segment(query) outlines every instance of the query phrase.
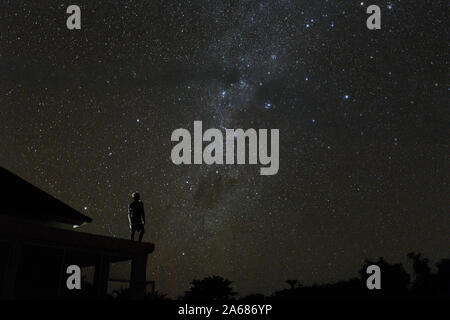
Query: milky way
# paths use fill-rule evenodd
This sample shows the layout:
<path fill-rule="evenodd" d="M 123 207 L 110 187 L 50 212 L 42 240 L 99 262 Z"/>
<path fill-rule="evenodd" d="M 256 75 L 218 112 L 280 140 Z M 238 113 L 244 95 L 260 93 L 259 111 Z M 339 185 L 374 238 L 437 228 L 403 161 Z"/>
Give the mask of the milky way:
<path fill-rule="evenodd" d="M 148 226 L 144 240 L 155 243 L 156 249 L 149 259 L 148 277 L 156 281 L 157 289 L 174 297 L 184 292 L 192 280 L 216 274 L 234 281 L 235 290 L 244 294 L 254 292 L 268 294 L 283 287 L 285 279 L 297 279 L 304 284 L 342 280 L 356 275 L 365 258 L 384 257 L 392 262 L 405 261 L 408 251 L 420 252 L 433 260 L 448 256 L 448 155 L 447 16 L 446 1 L 378 1 L 382 14 L 382 30 L 367 30 L 366 1 L 120 1 L 74 1 L 1 1 L 0 10 L 0 164 L 94 219 L 79 230 L 128 239 L 127 207 L 133 191 L 140 191 L 146 209 Z M 174 165 L 170 159 L 172 131 L 180 127 L 192 130 L 194 120 L 202 120 L 204 128 L 276 128 L 280 130 L 280 168 L 277 176 L 259 176 L 259 165 Z M 66 29 L 66 8 L 71 4 L 79 5 L 82 12 L 82 30 Z"/>

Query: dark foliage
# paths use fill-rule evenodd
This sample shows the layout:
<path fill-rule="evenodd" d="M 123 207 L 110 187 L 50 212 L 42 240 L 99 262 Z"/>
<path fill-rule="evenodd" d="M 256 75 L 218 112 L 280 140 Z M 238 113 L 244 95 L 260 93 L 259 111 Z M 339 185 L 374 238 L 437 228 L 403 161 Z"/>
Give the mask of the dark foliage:
<path fill-rule="evenodd" d="M 390 264 L 381 257 L 375 261 L 366 260 L 359 272 L 359 277 L 334 283 L 309 286 L 304 286 L 297 280 L 286 280 L 288 288 L 277 291 L 269 298 L 261 294 L 252 294 L 239 299 L 240 301 L 255 302 L 261 301 L 296 300 L 341 299 L 357 299 L 361 300 L 378 299 L 450 299 L 450 259 L 444 259 L 436 264 L 437 272 L 433 273 L 429 265 L 429 260 L 419 254 L 409 253 L 408 257 L 412 263 L 414 272 L 412 276 L 407 273 L 402 264 Z M 191 287 L 180 300 L 193 301 L 222 301 L 233 300 L 237 293 L 233 291 L 232 282 L 219 276 L 213 276 L 191 282 Z M 381 268 L 381 290 L 367 290 L 366 281 L 369 275 L 366 273 L 367 267 L 374 264 Z M 123 289 L 114 292 L 111 298 L 120 299 L 129 299 L 129 289 Z M 145 300 L 168 300 L 167 296 L 156 291 L 154 294 L 148 294 Z"/>
<path fill-rule="evenodd" d="M 186 291 L 184 298 L 186 300 L 194 300 L 198 301 L 205 300 L 216 300 L 220 301 L 229 300 L 233 298 L 237 294 L 233 291 L 231 286 L 232 282 L 223 278 L 219 276 L 212 276 L 201 280 L 194 280 L 191 284 L 192 286 L 189 291 Z"/>

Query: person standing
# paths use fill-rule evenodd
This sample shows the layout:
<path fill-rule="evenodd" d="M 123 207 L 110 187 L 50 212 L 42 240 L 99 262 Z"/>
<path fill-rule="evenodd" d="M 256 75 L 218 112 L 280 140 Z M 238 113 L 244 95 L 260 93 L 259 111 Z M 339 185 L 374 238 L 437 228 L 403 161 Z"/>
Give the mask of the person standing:
<path fill-rule="evenodd" d="M 129 208 L 128 216 L 129 220 L 131 235 L 131 240 L 134 241 L 134 236 L 136 231 L 139 232 L 139 242 L 142 242 L 142 239 L 145 232 L 144 228 L 145 222 L 145 218 L 144 207 L 143 203 L 140 199 L 140 193 L 136 192 L 132 194 L 133 202 L 130 203 Z"/>

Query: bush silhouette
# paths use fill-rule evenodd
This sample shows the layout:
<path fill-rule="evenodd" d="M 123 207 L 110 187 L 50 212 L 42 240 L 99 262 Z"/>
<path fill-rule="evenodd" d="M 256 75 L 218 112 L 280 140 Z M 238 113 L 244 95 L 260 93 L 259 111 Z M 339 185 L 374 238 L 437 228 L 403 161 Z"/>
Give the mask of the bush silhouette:
<path fill-rule="evenodd" d="M 381 269 L 381 290 L 372 290 L 371 293 L 376 294 L 374 293 L 381 294 L 384 296 L 388 296 L 403 295 L 407 292 L 410 282 L 410 276 L 405 270 L 402 264 L 390 264 L 381 257 L 377 261 L 373 262 L 369 260 L 366 261 L 359 273 L 364 282 L 363 285 L 366 290 L 366 286 L 365 281 L 368 276 L 366 272 L 368 266 L 375 264 Z"/>
<path fill-rule="evenodd" d="M 366 260 L 360 269 L 358 277 L 332 283 L 308 286 L 304 286 L 297 280 L 290 279 L 286 281 L 286 288 L 275 292 L 272 296 L 266 296 L 256 293 L 250 294 L 238 300 L 245 301 L 300 300 L 335 299 L 397 299 L 450 298 L 450 259 L 444 259 L 436 264 L 437 272 L 433 274 L 429 264 L 429 260 L 416 253 L 409 253 L 408 257 L 411 262 L 414 271 L 413 278 L 406 272 L 402 264 L 390 264 L 381 257 L 376 261 Z M 232 282 L 219 276 L 211 276 L 200 280 L 192 280 L 190 289 L 178 299 L 190 301 L 221 301 L 234 300 L 237 293 L 233 291 Z M 366 281 L 369 276 L 366 272 L 368 266 L 375 264 L 381 268 L 381 290 L 367 290 Z M 130 299 L 129 289 L 122 289 L 113 293 L 113 297 L 117 299 Z M 147 294 L 144 300 L 171 300 L 156 290 L 154 294 Z"/>
<path fill-rule="evenodd" d="M 219 276 L 212 276 L 199 280 L 195 280 L 191 282 L 191 286 L 190 290 L 185 292 L 184 299 L 187 300 L 229 300 L 233 298 L 236 294 L 233 290 L 231 286 L 232 282 L 223 278 Z"/>

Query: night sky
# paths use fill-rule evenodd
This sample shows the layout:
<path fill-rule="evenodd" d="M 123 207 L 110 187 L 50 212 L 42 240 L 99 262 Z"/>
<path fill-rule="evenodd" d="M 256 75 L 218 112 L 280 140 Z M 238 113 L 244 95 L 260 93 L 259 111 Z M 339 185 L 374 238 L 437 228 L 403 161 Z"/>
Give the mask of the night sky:
<path fill-rule="evenodd" d="M 420 252 L 433 261 L 449 256 L 450 239 L 448 141 L 448 1 L 327 1 L 323 0 L 205 1 L 7 1 L 0 1 L 0 164 L 94 219 L 79 231 L 124 238 L 129 238 L 127 211 L 132 192 L 139 191 L 146 208 L 147 220 L 145 240 L 157 245 L 148 263 L 148 279 L 156 281 L 157 289 L 173 297 L 182 294 L 192 280 L 216 274 L 233 281 L 235 290 L 243 294 L 259 292 L 267 295 L 284 287 L 285 279 L 297 279 L 305 285 L 342 280 L 356 276 L 365 258 L 383 257 L 391 262 L 405 262 L 408 251 Z M 193 120 L 203 120 L 203 128 L 280 129 L 280 167 L 277 175 L 260 176 L 259 165 L 174 165 L 171 160 L 171 132 L 179 127 L 193 131 Z M 366 28 L 366 9 L 371 3 L 381 6 L 382 30 L 371 31 Z M 66 29 L 66 9 L 71 3 L 81 6 L 82 30 Z"/>

